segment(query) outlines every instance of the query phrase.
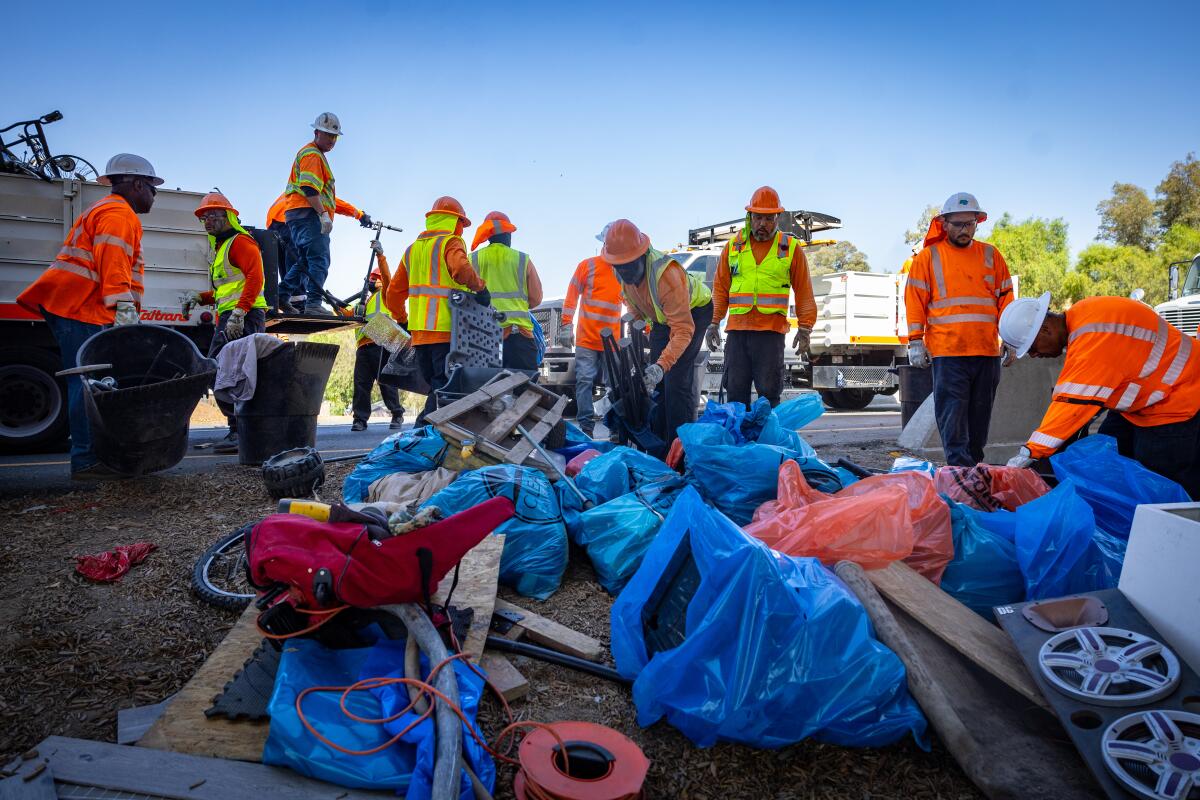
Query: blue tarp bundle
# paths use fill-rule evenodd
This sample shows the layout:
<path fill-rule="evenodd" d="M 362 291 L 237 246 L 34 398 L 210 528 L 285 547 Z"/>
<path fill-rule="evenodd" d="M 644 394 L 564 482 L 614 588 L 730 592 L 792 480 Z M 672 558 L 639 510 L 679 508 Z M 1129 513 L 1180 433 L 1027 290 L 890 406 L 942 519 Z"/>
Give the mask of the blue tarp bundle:
<path fill-rule="evenodd" d="M 565 443 L 563 447 L 554 451 L 568 460 L 588 450 L 594 449 L 602 453 L 612 450 L 616 445 L 606 440 L 595 440 L 585 434 L 582 430 L 572 423 L 568 421 L 564 423 L 566 431 Z"/>
<path fill-rule="evenodd" d="M 691 486 L 683 490 L 636 572 L 611 609 L 612 651 L 620 674 L 635 680 L 633 691 L 640 726 L 649 726 L 663 717 L 700 747 L 726 740 L 764 748 L 779 748 L 812 736 L 831 744 L 877 746 L 895 742 L 910 732 L 921 741 L 926 721 L 907 691 L 904 667 L 897 656 L 873 638 L 865 610 L 839 580 L 814 559 L 788 557 L 772 551 L 708 506 Z M 686 610 L 686 638 L 680 646 L 648 656 L 643 634 L 643 612 L 662 574 L 686 538 L 701 580 Z"/>
<path fill-rule="evenodd" d="M 824 406 L 819 394 L 815 392 L 806 392 L 793 399 L 780 403 L 774 410 L 774 414 L 781 425 L 788 429 L 793 431 L 801 429 L 821 416 L 824 412 Z"/>
<path fill-rule="evenodd" d="M 557 494 L 544 474 L 533 468 L 510 465 L 494 465 L 462 473 L 453 483 L 428 499 L 421 507 L 437 506 L 448 515 L 469 509 L 493 497 L 502 496 L 511 499 L 516 507 L 516 514 L 493 532 L 506 535 L 500 570 L 500 581 L 514 588 L 523 595 L 541 600 L 547 599 L 559 586 L 568 561 L 568 540 Z"/>
<path fill-rule="evenodd" d="M 665 462 L 640 451 L 624 446 L 616 446 L 587 462 L 574 480 L 577 487 L 593 505 L 601 505 L 629 493 L 648 481 L 677 474 Z M 559 481 L 555 487 L 566 526 L 572 541 L 578 542 L 583 504 L 564 482 Z"/>
<path fill-rule="evenodd" d="M 415 473 L 434 469 L 441 466 L 447 446 L 441 435 L 431 426 L 425 426 L 419 429 L 411 429 L 388 436 L 363 459 L 346 478 L 343 485 L 343 501 L 347 503 L 365 502 L 370 484 L 387 475 L 398 472 Z"/>

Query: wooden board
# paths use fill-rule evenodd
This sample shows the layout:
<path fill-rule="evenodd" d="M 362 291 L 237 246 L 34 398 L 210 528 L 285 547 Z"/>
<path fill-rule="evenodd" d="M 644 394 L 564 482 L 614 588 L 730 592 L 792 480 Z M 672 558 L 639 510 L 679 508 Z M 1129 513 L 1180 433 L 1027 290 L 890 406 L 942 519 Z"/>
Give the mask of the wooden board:
<path fill-rule="evenodd" d="M 515 399 L 512 407 L 497 415 L 487 427 L 481 432 L 481 438 L 491 442 L 499 442 L 510 435 L 516 425 L 522 422 L 532 409 L 540 403 L 542 398 L 537 392 L 527 391 Z"/>
<path fill-rule="evenodd" d="M 39 758 L 22 764 L 22 775 L 45 758 L 56 781 L 117 792 L 137 793 L 176 800 L 230 800 L 234 798 L 253 798 L 257 800 L 362 800 L 395 796 L 394 792 L 351 790 L 306 778 L 286 768 L 244 763 L 64 737 L 51 736 L 38 745 Z"/>
<path fill-rule="evenodd" d="M 602 661 L 604 652 L 603 645 L 598 641 L 586 635 L 499 598 L 495 599 L 495 609 L 521 615 L 521 620 L 513 624 L 513 628 L 522 630 L 526 639 L 532 643 L 574 656 L 592 661 Z"/>
<path fill-rule="evenodd" d="M 495 603 L 501 558 L 505 537 L 491 533 L 463 557 L 459 571 L 459 582 L 450 601 L 453 605 L 460 608 L 471 607 L 475 612 L 465 641 L 461 643 L 463 651 L 468 653 L 476 663 L 483 652 Z M 444 603 L 453 580 L 453 570 L 441 582 L 434 596 L 435 602 Z"/>
<path fill-rule="evenodd" d="M 118 710 L 118 719 L 117 744 L 136 744 L 162 714 L 173 699 L 173 695 L 160 703 Z"/>
<path fill-rule="evenodd" d="M 58 800 L 58 795 L 55 787 L 52 771 L 47 767 L 34 776 L 33 771 L 44 762 L 41 758 L 29 761 L 29 767 L 21 771 L 18 776 L 0 780 L 0 800 Z"/>
<path fill-rule="evenodd" d="M 479 662 L 481 667 L 487 674 L 489 683 L 509 702 L 519 699 L 527 695 L 530 690 L 530 685 L 526 678 L 521 674 L 508 658 L 501 654 L 489 651 L 484 653 Z"/>
<path fill-rule="evenodd" d="M 902 562 L 895 562 L 885 569 L 866 571 L 867 577 L 883 596 L 902 609 L 958 652 L 1003 682 L 1031 702 L 1047 710 L 1051 709 L 1037 687 L 1008 636 Z"/>
<path fill-rule="evenodd" d="M 514 373 L 498 380 L 494 379 L 479 389 L 448 405 L 437 409 L 424 417 L 426 424 L 436 425 L 451 419 L 483 403 L 491 400 L 515 389 L 520 386 L 529 382 L 529 376 L 523 373 Z"/>
<path fill-rule="evenodd" d="M 512 463 L 521 465 L 534 449 L 533 442 L 541 443 L 549 434 L 552 428 L 560 421 L 569 401 L 566 396 L 559 396 L 549 413 L 542 418 L 532 429 L 526 429 L 529 434 L 529 438 L 521 436 L 522 441 L 512 447 L 507 458 Z"/>

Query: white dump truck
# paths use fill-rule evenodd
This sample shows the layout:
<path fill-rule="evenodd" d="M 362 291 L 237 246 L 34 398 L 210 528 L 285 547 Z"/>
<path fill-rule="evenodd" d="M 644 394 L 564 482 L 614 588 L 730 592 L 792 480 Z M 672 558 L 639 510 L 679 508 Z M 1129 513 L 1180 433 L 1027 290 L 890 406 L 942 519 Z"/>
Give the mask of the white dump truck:
<path fill-rule="evenodd" d="M 1170 265 L 1170 300 L 1155 306 L 1155 311 L 1169 323 L 1188 335 L 1195 336 L 1200 328 L 1200 253 L 1190 261 L 1178 262 Z M 1181 267 L 1187 267 L 1181 286 L 1179 278 Z"/>

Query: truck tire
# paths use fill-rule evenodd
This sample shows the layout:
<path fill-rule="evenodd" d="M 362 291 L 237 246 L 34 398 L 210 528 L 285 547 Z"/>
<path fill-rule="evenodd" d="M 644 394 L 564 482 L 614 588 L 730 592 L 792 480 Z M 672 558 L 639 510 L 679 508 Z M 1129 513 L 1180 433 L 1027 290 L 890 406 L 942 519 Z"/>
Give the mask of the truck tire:
<path fill-rule="evenodd" d="M 835 410 L 839 410 L 843 408 L 840 398 L 840 392 L 836 390 L 820 389 L 818 392 L 824 404 L 829 408 Z"/>
<path fill-rule="evenodd" d="M 307 498 L 323 485 L 325 477 L 324 463 L 320 453 L 312 447 L 302 447 L 289 450 L 276 454 L 263 463 L 262 468 L 264 483 L 268 492 L 273 499 L 290 498 Z"/>
<path fill-rule="evenodd" d="M 61 361 L 57 353 L 45 348 L 30 346 L 0 348 L 0 452 L 20 452 L 48 448 L 65 442 L 69 435 L 68 406 L 65 380 L 56 377 L 54 373 L 61 368 Z"/>
<path fill-rule="evenodd" d="M 869 389 L 842 389 L 837 391 L 839 406 L 837 407 L 847 410 L 860 410 L 868 406 L 874 397 L 874 391 Z"/>

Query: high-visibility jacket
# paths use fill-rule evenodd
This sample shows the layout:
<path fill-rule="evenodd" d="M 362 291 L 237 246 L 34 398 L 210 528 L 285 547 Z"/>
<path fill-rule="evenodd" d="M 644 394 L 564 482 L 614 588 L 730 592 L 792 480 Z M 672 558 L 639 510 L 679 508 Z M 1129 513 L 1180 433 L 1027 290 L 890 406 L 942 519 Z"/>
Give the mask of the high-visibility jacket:
<path fill-rule="evenodd" d="M 364 328 L 373 318 L 382 315 L 391 317 L 383 300 L 382 291 L 376 290 L 369 298 L 365 306 L 364 324 L 355 330 L 355 335 L 357 346 L 362 346 L 373 343 L 369 336 L 364 332 Z"/>
<path fill-rule="evenodd" d="M 132 302 L 140 308 L 144 290 L 144 266 L 141 248 L 142 226 L 136 214 L 125 199 L 115 194 L 110 194 L 91 206 L 72 226 L 55 260 L 16 300 L 21 306 L 40 315 L 42 308 L 53 315 L 88 323 L 106 325 L 113 324 L 117 302 Z"/>
<path fill-rule="evenodd" d="M 455 290 L 469 290 L 465 285 L 455 280 L 446 265 L 445 250 L 451 240 L 461 238 L 446 230 L 426 230 L 419 235 L 417 239 L 406 251 L 401 262 L 406 267 L 408 279 L 408 293 L 407 306 L 410 331 L 428 331 L 449 332 L 451 328 L 450 294 Z"/>
<path fill-rule="evenodd" d="M 469 258 L 473 269 L 484 281 L 489 290 L 493 307 L 505 315 L 501 327 L 516 326 L 532 331 L 533 325 L 529 302 L 529 289 L 527 281 L 528 255 L 498 242 L 494 242 L 483 248 L 470 253 Z"/>
<path fill-rule="evenodd" d="M 650 268 L 646 277 L 648 289 L 652 305 L 652 311 L 641 309 L 636 302 L 632 302 L 622 281 L 622 290 L 625 304 L 632 310 L 641 315 L 647 323 L 666 324 L 667 319 L 659 299 L 659 283 L 663 274 L 672 263 L 679 264 L 671 257 L 651 248 L 649 252 Z M 690 308 L 697 308 L 706 305 L 711 299 L 711 292 L 698 275 L 685 271 L 690 291 Z"/>
<path fill-rule="evenodd" d="M 1012 281 L 1006 262 L 993 245 L 975 241 L 962 249 L 942 241 L 927 247 L 914 257 L 905 290 L 905 305 L 909 340 L 924 340 L 931 356 L 997 356 L 1001 353 L 998 329 L 999 315 L 1012 299 Z"/>
<path fill-rule="evenodd" d="M 279 196 L 269 209 L 267 216 L 265 227 L 269 228 L 273 224 L 279 222 L 285 222 L 289 195 L 285 192 Z M 357 219 L 361 219 L 362 211 L 340 198 L 335 197 L 335 213 Z"/>
<path fill-rule="evenodd" d="M 218 246 L 210 270 L 210 274 L 213 290 L 213 298 L 217 308 L 218 315 L 230 311 L 238 305 L 245 290 L 247 280 L 244 269 L 252 265 L 238 265 L 230 256 L 230 251 L 235 241 L 240 237 L 254 246 L 254 252 L 259 252 L 259 247 L 253 237 L 238 225 L 235 233 L 227 238 Z M 262 291 L 263 279 L 258 277 L 259 290 L 250 307 L 266 309 L 268 305 Z M 260 253 L 257 265 L 260 277 L 262 273 L 261 257 Z M 236 219 L 230 211 L 230 218 Z"/>
<path fill-rule="evenodd" d="M 799 245 L 798 240 L 786 233 L 776 230 L 773 245 L 761 263 L 757 261 L 743 233 L 730 242 L 728 255 L 731 279 L 729 288 L 728 311 L 730 315 L 745 314 L 756 308 L 761 313 L 787 315 L 791 292 L 790 271 L 795 252 Z"/>
<path fill-rule="evenodd" d="M 578 304 L 580 321 L 576 333 L 576 347 L 598 351 L 602 351 L 601 332 L 607 328 L 615 337 L 619 336 L 622 308 L 620 284 L 612 267 L 602 257 L 597 256 L 580 262 L 572 276 L 562 310 L 562 325 L 571 327 Z"/>
<path fill-rule="evenodd" d="M 325 210 L 332 217 L 336 210 L 335 181 L 326 156 L 314 143 L 310 142 L 301 148 L 295 157 L 284 193 L 287 197 L 284 210 L 311 209 L 303 188 L 307 187 L 316 191 Z"/>
<path fill-rule="evenodd" d="M 1129 422 L 1142 428 L 1191 420 L 1200 410 L 1200 356 L 1192 337 L 1182 333 L 1142 302 L 1120 297 L 1091 297 L 1074 304 L 1065 314 L 1068 334 L 1065 361 L 1053 393 L 1053 399 L 1038 429 L 1031 436 L 1026 446 L 1035 458 L 1050 455 L 1104 407 L 1121 413 Z"/>

